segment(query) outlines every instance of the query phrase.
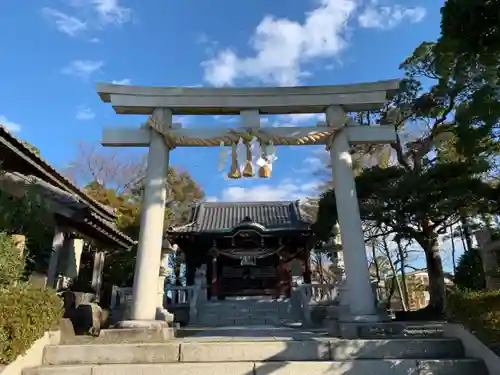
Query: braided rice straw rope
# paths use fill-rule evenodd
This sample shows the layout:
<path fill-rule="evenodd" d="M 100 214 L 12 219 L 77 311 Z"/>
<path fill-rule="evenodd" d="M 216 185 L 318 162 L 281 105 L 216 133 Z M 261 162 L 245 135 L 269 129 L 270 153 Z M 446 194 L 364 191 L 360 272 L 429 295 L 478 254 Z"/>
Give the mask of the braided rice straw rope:
<path fill-rule="evenodd" d="M 328 128 L 316 128 L 313 134 L 300 137 L 280 137 L 267 134 L 265 130 L 259 129 L 251 131 L 238 131 L 231 129 L 227 130 L 228 135 L 219 136 L 207 139 L 205 138 L 197 138 L 181 136 L 177 136 L 173 133 L 165 129 L 163 125 L 158 122 L 153 118 L 149 117 L 145 125 L 163 136 L 168 147 L 172 148 L 179 144 L 190 146 L 201 146 L 199 147 L 219 146 L 222 142 L 226 145 L 231 145 L 238 142 L 240 138 L 249 139 L 256 138 L 263 143 L 272 143 L 276 145 L 294 145 L 315 144 L 321 141 L 327 141 L 330 137 L 334 136 L 335 130 Z"/>

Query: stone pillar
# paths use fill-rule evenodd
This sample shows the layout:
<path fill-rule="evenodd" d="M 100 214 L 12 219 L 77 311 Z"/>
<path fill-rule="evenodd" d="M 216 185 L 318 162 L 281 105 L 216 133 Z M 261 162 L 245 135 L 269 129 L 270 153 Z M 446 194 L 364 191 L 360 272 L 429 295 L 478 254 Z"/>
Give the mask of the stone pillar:
<path fill-rule="evenodd" d="M 168 261 L 168 252 L 164 250 L 161 251 L 160 268 L 158 280 L 158 297 L 157 306 L 163 308 L 164 306 L 165 283 L 165 280 L 167 276 L 167 267 L 165 266 L 167 261 Z"/>
<path fill-rule="evenodd" d="M 491 237 L 491 232 L 487 227 L 474 233 L 478 246 L 478 250 L 480 255 L 485 276 L 485 284 L 487 290 L 496 290 L 500 289 L 500 278 L 497 272 L 499 262 L 498 255 L 500 252 L 500 241 L 493 241 Z"/>
<path fill-rule="evenodd" d="M 63 251 L 65 235 L 64 230 L 60 227 L 56 225 L 53 239 L 52 244 L 51 254 L 47 274 L 47 286 L 51 288 L 55 288 L 57 279 L 58 264 L 61 252 Z"/>
<path fill-rule="evenodd" d="M 377 319 L 373 293 L 370 281 L 364 238 L 360 216 L 349 144 L 346 132 L 340 129 L 335 136 L 330 150 L 333 178 L 343 252 L 348 293 L 349 308 L 352 320 L 359 321 L 367 320 L 371 321 Z M 330 124 L 331 120 L 327 111 L 327 120 Z"/>
<path fill-rule="evenodd" d="M 158 279 L 157 286 L 157 292 L 156 313 L 155 317 L 157 321 L 158 320 L 168 322 L 174 322 L 174 315 L 168 312 L 166 307 L 165 296 L 165 280 L 167 276 L 167 268 L 165 267 L 165 263 L 168 257 L 168 251 L 162 248 L 161 255 L 160 266 Z"/>
<path fill-rule="evenodd" d="M 65 276 L 74 281 L 76 281 L 78 277 L 79 273 L 81 258 L 82 253 L 84 245 L 84 240 L 77 238 L 70 238 L 68 242 L 66 249 L 67 253 L 67 257 L 66 270 L 63 272 Z"/>
<path fill-rule="evenodd" d="M 140 230 L 135 268 L 133 288 L 133 298 L 130 319 L 137 321 L 151 321 L 155 319 L 158 298 L 157 297 L 158 271 L 160 267 L 160 261 L 163 238 L 164 220 L 167 185 L 167 177 L 169 158 L 169 150 L 165 143 L 163 136 L 152 130 L 150 130 L 151 137 L 147 162 L 147 166 L 141 215 Z M 167 109 L 156 109 L 153 115 L 155 119 L 166 127 L 171 127 L 172 119 L 172 112 Z M 137 322 L 138 327 L 144 325 Z"/>

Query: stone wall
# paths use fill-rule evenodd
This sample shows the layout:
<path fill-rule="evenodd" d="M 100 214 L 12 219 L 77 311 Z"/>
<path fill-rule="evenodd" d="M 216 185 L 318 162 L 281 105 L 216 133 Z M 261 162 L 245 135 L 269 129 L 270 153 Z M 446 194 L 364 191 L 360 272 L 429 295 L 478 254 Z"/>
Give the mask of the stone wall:
<path fill-rule="evenodd" d="M 499 271 L 500 249 L 500 240 L 493 239 L 489 229 L 485 228 L 474 233 L 478 245 L 484 271 L 485 275 L 486 287 L 489 290 L 496 290 L 500 289 L 500 275 Z"/>

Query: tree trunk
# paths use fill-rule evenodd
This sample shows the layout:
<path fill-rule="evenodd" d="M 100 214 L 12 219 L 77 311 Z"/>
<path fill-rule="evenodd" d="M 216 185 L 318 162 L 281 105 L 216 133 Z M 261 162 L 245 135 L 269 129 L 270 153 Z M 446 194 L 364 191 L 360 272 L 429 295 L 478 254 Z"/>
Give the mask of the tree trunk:
<path fill-rule="evenodd" d="M 375 268 L 377 283 L 377 287 L 380 285 L 381 281 L 380 269 L 379 267 L 378 260 L 376 256 L 376 245 L 374 240 L 371 245 L 372 256 Z"/>
<path fill-rule="evenodd" d="M 463 229 L 462 226 L 463 225 L 459 225 L 460 238 L 462 243 L 463 251 L 466 252 L 467 250 L 467 246 L 465 242 Z"/>
<path fill-rule="evenodd" d="M 451 236 L 450 234 L 451 239 L 452 255 L 453 272 L 454 276 L 456 273 L 456 247 L 454 241 L 454 231 L 453 226 L 450 226 L 450 228 Z"/>
<path fill-rule="evenodd" d="M 425 252 L 429 282 L 429 288 L 430 300 L 426 309 L 438 316 L 442 316 L 445 312 L 446 295 L 446 291 L 443 268 L 438 239 L 438 236 L 433 229 L 429 228 L 429 223 L 425 222 L 423 225 L 423 237 L 419 242 Z"/>
<path fill-rule="evenodd" d="M 472 245 L 472 237 L 469 226 L 469 223 L 468 219 L 464 216 L 461 217 L 461 222 L 465 239 L 466 245 L 466 251 L 471 251 L 473 246 Z"/>
<path fill-rule="evenodd" d="M 406 268 L 404 253 L 401 243 L 401 241 L 398 237 L 398 240 L 396 241 L 398 249 L 398 252 L 400 260 L 400 268 L 402 283 L 403 297 L 405 301 L 405 303 L 408 309 L 410 308 L 410 304 L 406 277 L 405 266 Z"/>
<path fill-rule="evenodd" d="M 405 299 L 403 290 L 400 279 L 398 277 L 396 268 L 390 256 L 390 254 L 386 238 L 384 236 L 383 238 L 383 242 L 384 252 L 385 252 L 389 262 L 390 267 L 392 272 L 393 278 L 395 281 L 398 291 L 399 296 L 403 310 L 405 311 L 409 310 Z"/>

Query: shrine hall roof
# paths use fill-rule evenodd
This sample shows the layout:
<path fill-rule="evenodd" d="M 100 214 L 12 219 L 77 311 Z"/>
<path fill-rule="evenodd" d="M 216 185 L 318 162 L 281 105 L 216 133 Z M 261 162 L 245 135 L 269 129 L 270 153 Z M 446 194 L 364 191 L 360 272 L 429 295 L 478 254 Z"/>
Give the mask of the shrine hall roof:
<path fill-rule="evenodd" d="M 283 230 L 308 230 L 311 224 L 307 219 L 300 208 L 299 201 L 275 201 L 273 202 L 204 202 L 194 207 L 191 215 L 190 222 L 186 225 L 169 229 L 169 232 L 193 233 L 200 232 L 206 233 L 231 231 L 236 227 L 244 223 L 253 223 L 262 226 L 264 231 Z"/>

